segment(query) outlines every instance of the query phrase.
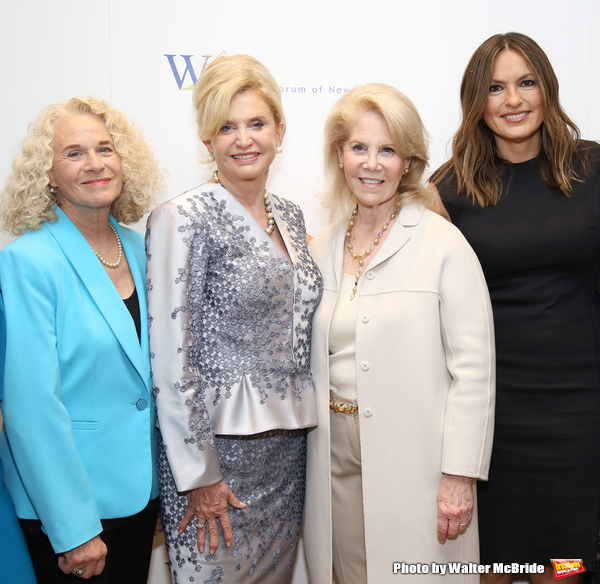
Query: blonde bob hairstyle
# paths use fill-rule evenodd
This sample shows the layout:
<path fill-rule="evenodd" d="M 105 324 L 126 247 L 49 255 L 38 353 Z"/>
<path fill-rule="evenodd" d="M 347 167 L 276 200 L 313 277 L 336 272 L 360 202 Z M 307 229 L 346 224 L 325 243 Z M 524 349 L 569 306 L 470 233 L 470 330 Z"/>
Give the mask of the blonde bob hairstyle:
<path fill-rule="evenodd" d="M 151 207 L 155 195 L 163 186 L 162 176 L 152 152 L 142 135 L 129 119 L 102 99 L 90 97 L 83 98 L 73 97 L 62 103 L 49 106 L 42 111 L 35 122 L 30 125 L 28 135 L 22 140 L 20 152 L 13 161 L 12 170 L 2 193 L 0 219 L 3 227 L 14 235 L 20 235 L 26 231 L 39 229 L 44 221 L 55 221 L 57 217 L 55 210 L 57 203 L 56 195 L 51 193 L 49 187 L 49 174 L 52 168 L 54 155 L 53 147 L 55 123 L 59 120 L 81 114 L 95 116 L 102 120 L 113 140 L 116 151 L 122 161 L 123 187 L 120 195 L 112 204 L 111 213 L 118 222 L 129 224 L 138 221 Z"/>
<path fill-rule="evenodd" d="M 361 115 L 367 112 L 375 112 L 383 118 L 391 135 L 395 152 L 401 157 L 410 161 L 408 174 L 402 176 L 397 193 L 397 205 L 400 206 L 408 202 L 418 202 L 430 208 L 436 208 L 432 195 L 423 185 L 422 178 L 428 163 L 428 153 L 426 133 L 421 119 L 414 105 L 405 95 L 395 88 L 384 84 L 373 83 L 353 88 L 335 103 L 327 119 L 325 129 L 325 169 L 329 179 L 329 186 L 323 198 L 324 205 L 330 208 L 334 219 L 347 212 L 356 204 L 356 199 L 347 183 L 344 173 L 339 166 L 339 151 L 349 139 L 353 126 Z"/>
<path fill-rule="evenodd" d="M 222 56 L 213 61 L 200 76 L 195 86 L 193 94 L 193 103 L 196 113 L 197 129 L 200 140 L 207 141 L 215 137 L 227 120 L 231 102 L 235 95 L 249 89 L 254 89 L 270 108 L 277 126 L 281 123 L 285 123 L 280 89 L 269 71 L 256 59 L 248 55 L 239 54 L 229 57 Z"/>

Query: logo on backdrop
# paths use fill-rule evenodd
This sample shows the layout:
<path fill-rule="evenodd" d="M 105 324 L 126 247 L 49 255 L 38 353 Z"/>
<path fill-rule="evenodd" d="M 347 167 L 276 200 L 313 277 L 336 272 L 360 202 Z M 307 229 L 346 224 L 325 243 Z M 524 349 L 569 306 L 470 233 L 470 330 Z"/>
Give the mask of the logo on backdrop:
<path fill-rule="evenodd" d="M 204 71 L 211 61 L 224 54 L 223 52 L 216 56 L 210 54 L 202 55 L 197 59 L 192 55 L 184 55 L 164 54 L 168 62 L 176 84 L 179 90 L 193 90 L 198 78 Z M 280 86 L 281 94 L 321 95 L 332 94 L 341 95 L 349 91 L 350 87 L 326 84 L 315 85 L 294 85 Z"/>
<path fill-rule="evenodd" d="M 192 90 L 199 76 L 206 68 L 210 60 L 214 60 L 214 55 L 201 55 L 195 67 L 192 61 L 194 55 L 177 55 L 165 54 L 171 68 L 172 73 L 179 90 Z"/>

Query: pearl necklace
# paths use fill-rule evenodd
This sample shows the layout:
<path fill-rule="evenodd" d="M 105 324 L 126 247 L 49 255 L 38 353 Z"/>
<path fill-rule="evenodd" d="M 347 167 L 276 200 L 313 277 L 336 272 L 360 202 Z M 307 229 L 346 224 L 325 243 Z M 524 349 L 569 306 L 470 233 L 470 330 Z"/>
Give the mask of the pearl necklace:
<path fill-rule="evenodd" d="M 267 220 L 267 226 L 264 231 L 270 236 L 273 231 L 275 227 L 275 221 L 270 202 L 269 195 L 265 189 L 263 197 L 263 200 L 265 208 Z"/>
<path fill-rule="evenodd" d="M 276 225 L 269 198 L 269 195 L 265 188 L 263 196 L 263 202 L 265 207 L 267 222 L 267 227 L 263 229 L 270 237 Z M 220 181 L 218 174 L 218 170 L 214 170 L 212 176 L 215 182 L 221 186 L 223 186 Z"/>
<path fill-rule="evenodd" d="M 122 260 L 123 253 L 121 240 L 117 231 L 115 227 L 109 222 L 109 226 L 112 230 L 115 235 L 117 240 L 118 250 L 118 260 L 113 263 L 106 261 L 92 246 L 92 249 L 99 260 L 104 266 L 111 268 L 117 268 L 120 264 Z"/>
<path fill-rule="evenodd" d="M 358 260 L 359 267 L 355 277 L 355 281 L 350 298 L 351 302 L 354 299 L 358 290 L 358 284 L 362 274 L 365 255 L 366 256 L 370 255 L 373 250 L 378 244 L 392 221 L 396 218 L 396 213 L 394 210 L 387 221 L 383 226 L 371 245 L 360 255 L 353 251 L 353 246 L 351 242 L 351 233 L 352 229 L 355 224 L 355 219 L 358 213 L 358 203 L 353 210 L 351 216 L 346 234 L 346 238 L 347 242 L 346 247 L 353 258 Z"/>

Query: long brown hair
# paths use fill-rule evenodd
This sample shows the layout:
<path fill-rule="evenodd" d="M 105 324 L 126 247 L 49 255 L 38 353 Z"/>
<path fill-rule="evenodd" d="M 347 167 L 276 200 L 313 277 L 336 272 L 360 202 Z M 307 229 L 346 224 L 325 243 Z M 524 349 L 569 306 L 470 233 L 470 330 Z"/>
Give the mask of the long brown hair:
<path fill-rule="evenodd" d="M 483 207 L 496 204 L 502 194 L 501 161 L 498 155 L 493 134 L 483 119 L 496 58 L 502 50 L 515 50 L 522 56 L 531 70 L 538 84 L 542 98 L 541 150 L 537 158 L 538 170 L 541 180 L 550 187 L 558 187 L 568 197 L 572 190 L 572 182 L 580 180 L 574 168 L 574 156 L 581 160 L 584 173 L 586 168 L 586 157 L 581 145 L 579 130 L 563 110 L 559 101 L 559 83 L 548 57 L 535 41 L 523 34 L 511 32 L 490 37 L 475 51 L 466 69 L 461 82 L 460 95 L 463 118 L 460 126 L 453 139 L 452 157 L 431 177 L 431 182 L 437 185 L 445 178 L 454 177 L 459 194 L 464 194 Z"/>

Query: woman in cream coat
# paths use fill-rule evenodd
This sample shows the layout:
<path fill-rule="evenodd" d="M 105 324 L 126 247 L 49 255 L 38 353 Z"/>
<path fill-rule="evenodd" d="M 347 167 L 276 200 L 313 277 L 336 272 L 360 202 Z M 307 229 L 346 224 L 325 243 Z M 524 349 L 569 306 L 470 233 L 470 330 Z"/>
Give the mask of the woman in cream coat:
<path fill-rule="evenodd" d="M 428 160 L 422 123 L 414 106 L 403 94 L 387 85 L 373 84 L 351 90 L 332 109 L 326 127 L 327 164 L 334 177 L 329 200 L 333 208 L 353 208 L 349 225 L 346 219 L 317 236 L 311 244 L 311 253 L 323 273 L 324 295 L 313 321 L 312 360 L 318 400 L 319 427 L 309 431 L 307 499 L 305 509 L 305 544 L 311 582 L 319 584 L 330 581 L 332 561 L 340 584 L 427 581 L 437 566 L 447 582 L 478 582 L 478 574 L 449 575 L 449 562 L 461 563 L 461 570 L 469 570 L 468 562 L 479 562 L 474 480 L 486 480 L 493 433 L 494 365 L 493 327 L 487 288 L 476 256 L 457 229 L 424 206 L 429 197 L 420 184 Z"/>

